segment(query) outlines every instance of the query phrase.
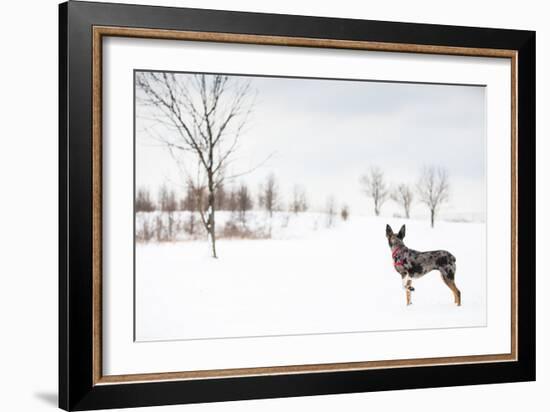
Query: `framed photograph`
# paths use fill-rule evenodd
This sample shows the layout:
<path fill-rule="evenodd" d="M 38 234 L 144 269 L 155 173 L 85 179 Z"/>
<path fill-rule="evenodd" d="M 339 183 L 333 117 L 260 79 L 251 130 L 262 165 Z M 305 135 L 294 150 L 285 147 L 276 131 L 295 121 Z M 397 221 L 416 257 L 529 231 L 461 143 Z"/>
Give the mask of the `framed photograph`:
<path fill-rule="evenodd" d="M 525 31 L 81 2 L 60 4 L 60 147 L 59 401 L 61 409 L 81 410 L 535 380 L 535 32 Z"/>

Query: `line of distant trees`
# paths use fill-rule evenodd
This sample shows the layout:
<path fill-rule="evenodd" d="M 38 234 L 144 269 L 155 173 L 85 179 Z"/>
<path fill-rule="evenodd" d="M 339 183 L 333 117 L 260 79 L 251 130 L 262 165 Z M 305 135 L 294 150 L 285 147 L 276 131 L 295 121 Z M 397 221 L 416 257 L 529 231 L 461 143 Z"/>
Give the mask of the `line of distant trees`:
<path fill-rule="evenodd" d="M 221 211 L 237 212 L 243 221 L 246 212 L 256 207 L 261 210 L 265 210 L 271 217 L 275 211 L 286 210 L 293 213 L 305 212 L 310 208 L 305 187 L 298 185 L 294 186 L 290 195 L 290 199 L 286 208 L 284 206 L 280 189 L 274 174 L 270 174 L 259 187 L 255 197 L 247 185 L 243 183 L 227 188 L 223 185 L 219 185 L 214 193 L 215 209 Z M 187 184 L 184 195 L 178 198 L 175 189 L 170 189 L 165 185 L 161 186 L 155 200 L 149 190 L 145 188 L 138 188 L 136 195 L 135 206 L 135 212 L 144 212 L 161 211 L 166 212 L 183 211 L 202 212 L 207 204 L 206 200 L 207 192 L 202 188 Z M 332 215 L 338 214 L 335 197 L 332 195 L 327 199 L 326 212 Z M 344 204 L 339 212 L 343 220 L 347 220 L 350 214 L 349 207 Z"/>
<path fill-rule="evenodd" d="M 247 185 L 243 183 L 227 188 L 223 185 L 219 185 L 214 193 L 215 205 L 215 210 L 231 212 L 231 217 L 220 230 L 219 235 L 232 238 L 260 238 L 271 237 L 271 222 L 274 212 L 284 211 L 290 214 L 298 214 L 308 211 L 309 207 L 306 191 L 303 186 L 296 185 L 292 189 L 288 203 L 285 208 L 280 189 L 274 174 L 269 174 L 254 195 Z M 175 190 L 162 185 L 155 198 L 147 188 L 139 188 L 136 193 L 135 206 L 135 212 L 162 212 L 148 216 L 139 216 L 140 224 L 136 236 L 139 241 L 172 241 L 176 239 L 178 233 L 184 232 L 192 238 L 208 234 L 201 223 L 204 218 L 205 210 L 209 203 L 207 199 L 208 194 L 205 188 L 195 186 L 190 182 L 186 187 L 182 196 L 178 196 Z M 348 220 L 350 216 L 350 208 L 344 203 L 339 209 L 334 195 L 330 195 L 327 199 L 323 211 L 326 217 L 325 226 L 329 228 L 334 226 L 338 215 L 343 222 Z M 265 211 L 270 218 L 266 221 L 266 229 L 253 231 L 247 226 L 247 213 L 254 208 Z M 183 220 L 182 216 L 175 213 L 179 211 L 193 212 L 186 215 Z"/>
<path fill-rule="evenodd" d="M 206 199 L 207 195 L 206 191 L 201 188 L 197 188 L 191 185 L 186 186 L 184 195 L 178 198 L 174 189 L 169 189 L 164 184 L 160 189 L 155 201 L 150 191 L 145 188 L 138 188 L 136 195 L 135 208 L 136 212 L 143 212 L 162 211 L 166 212 L 179 211 L 193 211 L 198 212 L 203 211 L 207 203 Z M 222 185 L 218 186 L 214 193 L 215 205 L 216 210 L 236 212 L 243 214 L 252 209 L 256 203 L 261 208 L 264 209 L 271 215 L 278 209 L 278 193 L 273 187 L 265 189 L 259 193 L 257 201 L 255 202 L 252 194 L 249 188 L 246 184 L 241 183 L 240 185 L 230 188 L 226 188 Z"/>
<path fill-rule="evenodd" d="M 450 190 L 449 176 L 446 168 L 431 166 L 423 168 L 417 181 L 415 186 L 410 185 L 405 183 L 401 183 L 393 187 L 386 181 L 383 170 L 375 166 L 370 168 L 368 172 L 360 177 L 359 181 L 364 194 L 373 199 L 374 212 L 376 216 L 380 215 L 382 207 L 387 200 L 391 199 L 402 208 L 406 218 L 410 218 L 410 213 L 411 207 L 417 194 L 419 202 L 425 205 L 429 210 L 431 227 L 434 227 L 436 217 L 441 206 L 449 200 Z"/>

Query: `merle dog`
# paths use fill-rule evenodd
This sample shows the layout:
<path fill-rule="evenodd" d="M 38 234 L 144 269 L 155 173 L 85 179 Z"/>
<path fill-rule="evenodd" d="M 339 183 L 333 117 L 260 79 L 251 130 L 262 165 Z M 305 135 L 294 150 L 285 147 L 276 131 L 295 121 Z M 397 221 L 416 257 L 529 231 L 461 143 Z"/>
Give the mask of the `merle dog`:
<path fill-rule="evenodd" d="M 417 279 L 434 270 L 438 270 L 441 274 L 441 278 L 454 294 L 454 301 L 457 306 L 461 306 L 461 293 L 455 284 L 454 278 L 456 269 L 455 258 L 452 254 L 444 250 L 424 252 L 420 252 L 410 249 L 404 245 L 403 240 L 405 236 L 405 225 L 402 226 L 399 232 L 396 235 L 388 224 L 386 227 L 386 235 L 392 254 L 395 270 L 401 275 L 403 284 L 406 291 L 407 306 L 411 304 L 411 292 L 415 290 L 412 286 L 412 280 Z"/>

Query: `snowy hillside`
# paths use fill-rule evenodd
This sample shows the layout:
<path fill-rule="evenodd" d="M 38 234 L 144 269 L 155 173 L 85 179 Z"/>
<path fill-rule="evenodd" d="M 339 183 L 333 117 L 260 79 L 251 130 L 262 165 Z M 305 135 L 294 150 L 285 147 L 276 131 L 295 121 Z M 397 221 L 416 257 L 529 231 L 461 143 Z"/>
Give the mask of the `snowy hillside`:
<path fill-rule="evenodd" d="M 252 212 L 247 215 L 246 227 L 254 233 L 271 234 L 251 239 L 222 238 L 217 241 L 219 259 L 210 259 L 207 243 L 178 233 L 178 242 L 136 242 L 136 336 L 139 341 L 371 331 L 406 329 L 485 326 L 486 321 L 486 286 L 484 254 L 485 225 L 480 223 L 460 223 L 438 222 L 433 230 L 428 222 L 356 216 L 345 222 L 336 216 L 334 226 L 327 228 L 327 215 L 320 213 L 276 213 L 271 220 L 262 212 Z M 386 222 L 397 231 L 403 222 L 407 224 L 406 245 L 417 250 L 447 249 L 457 257 L 456 284 L 462 292 L 462 307 L 456 307 L 450 290 L 443 283 L 436 271 L 414 282 L 413 305 L 407 307 L 400 277 L 393 269 L 390 251 L 385 236 Z M 228 211 L 216 214 L 218 227 L 222 230 L 226 222 L 233 218 Z M 145 220 L 153 226 L 154 213 L 137 215 L 137 231 Z M 176 212 L 178 221 L 185 222 L 189 212 Z"/>

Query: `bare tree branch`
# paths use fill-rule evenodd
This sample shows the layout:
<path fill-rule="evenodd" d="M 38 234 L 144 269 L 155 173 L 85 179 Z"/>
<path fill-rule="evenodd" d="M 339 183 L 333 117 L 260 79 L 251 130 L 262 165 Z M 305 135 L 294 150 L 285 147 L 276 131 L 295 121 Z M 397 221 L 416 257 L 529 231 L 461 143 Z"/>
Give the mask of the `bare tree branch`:
<path fill-rule="evenodd" d="M 400 184 L 390 195 L 391 199 L 397 203 L 403 208 L 406 219 L 410 218 L 410 210 L 414 197 L 412 189 L 408 185 L 404 184 Z"/>
<path fill-rule="evenodd" d="M 436 215 L 440 206 L 444 203 L 448 201 L 450 189 L 448 174 L 447 170 L 441 167 L 437 168 L 433 167 L 425 167 L 422 171 L 420 178 L 417 184 L 417 191 L 419 195 L 419 200 L 428 206 L 430 213 L 431 227 L 433 228 Z"/>
<path fill-rule="evenodd" d="M 360 183 L 365 194 L 373 199 L 375 215 L 379 217 L 381 208 L 389 196 L 389 191 L 385 181 L 383 172 L 377 167 L 371 167 L 368 173 L 360 177 Z"/>

